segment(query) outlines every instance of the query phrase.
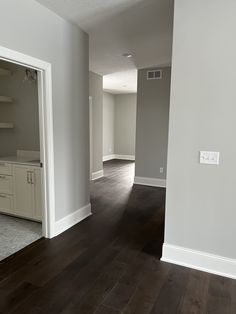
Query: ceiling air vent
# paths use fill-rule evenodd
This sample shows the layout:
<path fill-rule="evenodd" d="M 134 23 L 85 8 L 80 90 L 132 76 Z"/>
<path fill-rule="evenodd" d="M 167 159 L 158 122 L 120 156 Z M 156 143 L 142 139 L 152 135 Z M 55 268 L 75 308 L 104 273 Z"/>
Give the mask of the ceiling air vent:
<path fill-rule="evenodd" d="M 150 70 L 148 71 L 147 72 L 147 80 L 162 79 L 162 70 Z"/>

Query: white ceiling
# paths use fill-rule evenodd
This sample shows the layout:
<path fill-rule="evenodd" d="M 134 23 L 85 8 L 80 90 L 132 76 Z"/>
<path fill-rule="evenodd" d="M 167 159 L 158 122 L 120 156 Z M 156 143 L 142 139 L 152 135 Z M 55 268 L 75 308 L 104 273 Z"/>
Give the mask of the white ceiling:
<path fill-rule="evenodd" d="M 103 86 L 104 90 L 110 93 L 117 94 L 137 93 L 137 71 L 138 70 L 134 69 L 132 70 L 124 71 L 120 72 L 116 72 L 111 74 L 105 75 L 103 78 Z"/>
<path fill-rule="evenodd" d="M 36 0 L 63 17 L 77 24 L 89 34 L 90 40 L 90 70 L 102 75 L 113 74 L 105 77 L 105 88 L 109 89 L 110 83 L 117 92 L 121 92 L 119 85 L 115 88 L 114 81 L 120 82 L 120 78 L 127 76 L 130 78 L 126 80 L 122 86 L 127 85 L 127 91 L 132 90 L 134 85 L 131 81 L 131 76 L 136 79 L 134 69 L 156 66 L 169 65 L 171 61 L 172 29 L 173 11 L 173 4 L 174 0 Z M 126 58 L 121 55 L 125 53 L 132 53 L 134 58 Z M 108 82 L 110 77 L 113 82 Z M 123 76 L 120 72 L 124 72 Z M 117 81 L 115 78 L 117 74 Z"/>

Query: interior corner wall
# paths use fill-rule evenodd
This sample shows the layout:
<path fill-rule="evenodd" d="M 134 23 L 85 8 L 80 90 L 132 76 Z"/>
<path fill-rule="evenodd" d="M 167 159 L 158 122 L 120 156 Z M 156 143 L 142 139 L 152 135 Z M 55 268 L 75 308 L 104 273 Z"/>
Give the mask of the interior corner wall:
<path fill-rule="evenodd" d="M 115 96 L 112 94 L 105 92 L 103 94 L 103 157 L 111 155 L 115 154 L 114 153 L 114 142 L 115 122 Z"/>
<path fill-rule="evenodd" d="M 92 98 L 92 120 L 93 124 L 92 129 L 92 145 L 93 149 L 92 153 L 93 157 L 93 163 L 92 172 L 94 173 L 103 170 L 103 77 L 100 75 L 90 71 L 89 74 L 89 93 Z"/>
<path fill-rule="evenodd" d="M 135 157 L 135 147 L 136 125 L 136 118 L 137 98 L 137 94 L 116 94 L 115 97 L 115 141 L 114 139 L 115 147 L 115 154 L 125 156 L 131 156 Z"/>
<path fill-rule="evenodd" d="M 232 0 L 226 2 L 219 0 L 175 0 L 175 6 L 173 58 L 169 140 L 166 213 L 165 232 L 165 244 L 184 248 L 184 255 L 187 250 L 202 252 L 208 257 L 212 254 L 221 257 L 216 260 L 222 262 L 229 258 L 231 270 L 234 264 L 234 278 L 236 274 L 236 251 L 235 240 L 236 200 L 236 165 L 235 161 L 236 151 L 235 137 L 236 131 L 236 94 L 235 90 L 236 76 L 236 41 L 236 2 Z M 220 152 L 220 165 L 204 165 L 199 163 L 199 154 L 201 150 Z"/>
<path fill-rule="evenodd" d="M 0 112 L 1 121 L 11 122 L 15 125 L 13 129 L 1 129 L 0 136 L 0 156 L 12 156 L 16 155 L 17 150 L 38 151 L 40 150 L 39 135 L 39 116 L 38 93 L 38 86 L 37 81 L 33 82 L 24 80 L 25 76 L 25 67 L 5 61 L 0 60 L 0 67 L 10 70 L 12 74 L 11 76 L 0 76 L 0 95 L 13 97 L 13 103 L 1 103 Z"/>
<path fill-rule="evenodd" d="M 42 60 L 52 64 L 52 81 L 53 115 L 55 178 L 55 198 L 56 220 L 59 220 L 73 213 L 82 207 L 89 204 L 89 110 L 88 45 L 88 35 L 81 30 L 76 26 L 66 21 L 41 5 L 37 1 L 27 0 L 22 1 L 16 0 L 2 0 L 0 14 L 0 46 L 11 49 Z"/>
<path fill-rule="evenodd" d="M 136 138 L 136 154 L 135 176 L 145 178 L 166 180 L 167 154 L 168 136 L 169 114 L 170 90 L 171 68 L 169 67 L 162 68 L 162 79 L 158 80 L 147 80 L 147 69 L 142 69 L 138 71 L 138 81 L 137 104 L 137 115 Z M 163 168 L 163 173 L 161 173 L 160 168 Z M 159 69 L 155 67 L 152 69 Z"/>

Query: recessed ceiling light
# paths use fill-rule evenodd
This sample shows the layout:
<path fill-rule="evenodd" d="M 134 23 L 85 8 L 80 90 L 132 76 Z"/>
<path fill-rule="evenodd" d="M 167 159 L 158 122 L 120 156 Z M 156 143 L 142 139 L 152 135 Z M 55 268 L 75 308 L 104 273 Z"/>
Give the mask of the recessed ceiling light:
<path fill-rule="evenodd" d="M 121 56 L 128 58 L 132 58 L 134 56 L 130 53 L 125 53 Z"/>

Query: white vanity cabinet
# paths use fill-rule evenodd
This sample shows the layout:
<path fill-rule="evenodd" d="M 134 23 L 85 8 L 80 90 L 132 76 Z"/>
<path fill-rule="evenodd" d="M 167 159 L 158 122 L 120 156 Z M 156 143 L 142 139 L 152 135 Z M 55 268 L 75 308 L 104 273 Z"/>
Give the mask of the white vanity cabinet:
<path fill-rule="evenodd" d="M 33 186 L 34 204 L 34 216 L 36 220 L 42 220 L 42 199 L 41 180 L 41 169 L 40 167 L 36 167 L 34 170 L 34 182 Z"/>
<path fill-rule="evenodd" d="M 42 217 L 41 216 L 42 209 L 41 194 L 41 168 L 36 166 L 17 164 L 6 164 L 0 163 L 0 212 L 10 214 L 21 217 L 40 221 Z"/>
<path fill-rule="evenodd" d="M 13 212 L 14 211 L 13 200 L 13 184 L 12 169 L 12 165 L 10 164 L 4 163 L 0 163 L 0 212 L 6 213 L 9 214 Z"/>
<path fill-rule="evenodd" d="M 14 210 L 13 201 L 13 197 L 12 195 L 4 194 L 0 194 L 0 212 L 2 213 L 9 214 L 13 214 Z"/>
<path fill-rule="evenodd" d="M 13 183 L 12 176 L 10 175 L 0 174 L 0 190 L 2 194 L 6 194 L 11 195 L 13 190 Z"/>

